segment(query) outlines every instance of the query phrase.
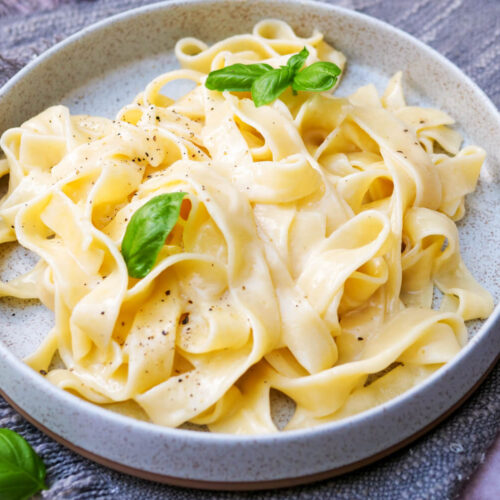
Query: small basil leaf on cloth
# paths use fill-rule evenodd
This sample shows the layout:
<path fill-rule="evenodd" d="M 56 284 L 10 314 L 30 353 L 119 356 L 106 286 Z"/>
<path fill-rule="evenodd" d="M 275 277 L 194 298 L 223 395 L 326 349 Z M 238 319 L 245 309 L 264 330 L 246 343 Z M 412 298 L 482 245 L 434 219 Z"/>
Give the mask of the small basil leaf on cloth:
<path fill-rule="evenodd" d="M 270 71 L 269 71 L 257 79 L 253 84 L 251 89 L 252 97 L 256 107 L 268 104 L 278 98 L 285 89 L 289 86 L 292 81 L 294 73 L 292 69 L 288 66 L 284 66 Z"/>
<path fill-rule="evenodd" d="M 255 80 L 267 72 L 273 69 L 270 65 L 262 63 L 246 65 L 237 63 L 212 72 L 208 76 L 204 85 L 210 90 L 225 91 L 250 91 Z"/>
<path fill-rule="evenodd" d="M 295 74 L 292 85 L 293 90 L 298 91 L 317 91 L 319 92 L 328 90 L 334 86 L 341 71 L 339 67 L 333 63 L 321 61 L 319 61 L 305 68 L 301 71 Z"/>
<path fill-rule="evenodd" d="M 128 274 L 135 278 L 143 278 L 150 272 L 156 261 L 158 254 L 163 246 L 166 238 L 172 230 L 179 218 L 182 201 L 187 193 L 181 192 L 174 192 L 156 196 L 147 202 L 134 213 L 129 222 L 123 239 L 121 251 L 127 266 Z"/>
<path fill-rule="evenodd" d="M 287 66 L 291 68 L 295 73 L 299 71 L 303 66 L 309 54 L 309 52 L 305 46 L 299 53 L 294 55 L 289 58 L 287 62 Z"/>
<path fill-rule="evenodd" d="M 29 498 L 42 489 L 47 489 L 45 482 L 46 470 L 43 462 L 24 438 L 9 429 L 0 428 L 0 498 L 3 500 L 24 500 Z"/>

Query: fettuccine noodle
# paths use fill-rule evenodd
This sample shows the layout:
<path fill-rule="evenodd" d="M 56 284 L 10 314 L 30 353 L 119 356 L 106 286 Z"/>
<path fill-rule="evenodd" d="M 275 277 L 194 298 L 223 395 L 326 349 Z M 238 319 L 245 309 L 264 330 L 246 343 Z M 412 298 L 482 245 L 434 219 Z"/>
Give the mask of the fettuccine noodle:
<path fill-rule="evenodd" d="M 251 434 L 277 431 L 270 405 L 271 388 L 291 398 L 297 407 L 285 429 L 305 428 L 350 416 L 385 402 L 417 384 L 455 356 L 467 341 L 466 320 L 488 317 L 494 305 L 491 296 L 472 278 L 460 255 L 456 221 L 465 215 L 464 196 L 474 190 L 486 152 L 476 146 L 461 147 L 462 137 L 450 127 L 454 120 L 439 110 L 406 105 L 399 73 L 395 74 L 381 98 L 373 85 L 363 86 L 347 99 L 305 91 L 295 96 L 290 89 L 270 105 L 256 108 L 248 93 L 212 92 L 203 85 L 208 72 L 231 64 L 265 62 L 276 68 L 304 47 L 309 50 L 308 65 L 323 59 L 344 68 L 346 57 L 325 42 L 320 32 L 302 39 L 284 22 L 266 19 L 255 26 L 252 34 L 238 35 L 209 46 L 194 38 L 181 39 L 175 49 L 182 68 L 157 77 L 114 120 L 69 114 L 67 107 L 55 106 L 2 135 L 0 173 L 10 175 L 8 191 L 0 205 L 0 242 L 17 242 L 41 257 L 31 272 L 0 285 L 0 295 L 38 299 L 55 312 L 55 325 L 40 347 L 25 361 L 52 383 L 97 404 L 115 406 L 161 425 L 176 427 L 188 422 L 219 432 Z M 178 191 L 186 192 L 178 222 L 168 237 L 152 271 L 143 279 L 130 279 L 120 248 L 129 219 L 139 208 L 156 195 Z M 188 79 L 196 87 L 176 102 L 160 92 L 168 82 Z M 436 288 L 443 295 L 439 305 L 434 298 Z"/>

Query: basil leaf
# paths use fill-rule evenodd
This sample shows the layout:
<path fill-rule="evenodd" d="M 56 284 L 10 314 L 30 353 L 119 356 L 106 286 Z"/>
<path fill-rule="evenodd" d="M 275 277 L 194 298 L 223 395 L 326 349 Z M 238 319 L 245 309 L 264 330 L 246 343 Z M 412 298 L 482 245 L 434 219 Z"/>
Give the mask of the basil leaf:
<path fill-rule="evenodd" d="M 150 272 L 156 261 L 158 254 L 163 246 L 166 238 L 172 230 L 179 218 L 182 201 L 186 193 L 182 192 L 175 192 L 160 195 L 153 198 L 146 203 L 135 212 L 128 223 L 122 243 L 121 251 L 126 263 L 129 275 L 135 278 L 143 278 Z"/>
<path fill-rule="evenodd" d="M 291 68 L 295 73 L 299 71 L 302 67 L 304 64 L 309 54 L 309 53 L 306 47 L 305 47 L 297 54 L 296 54 L 289 58 L 287 62 L 287 66 Z"/>
<path fill-rule="evenodd" d="M 313 64 L 301 70 L 309 54 L 305 46 L 299 53 L 295 54 L 288 59 L 287 65 L 274 69 L 269 65 L 264 63 L 247 65 L 241 64 L 236 64 L 211 72 L 206 79 L 205 86 L 211 90 L 251 91 L 253 101 L 256 107 L 271 103 L 291 84 L 294 94 L 298 91 L 324 91 L 329 89 L 337 82 L 337 78 L 341 72 L 340 68 L 333 63 L 320 61 Z"/>
<path fill-rule="evenodd" d="M 294 76 L 292 87 L 294 91 L 325 91 L 334 86 L 341 71 L 339 67 L 333 63 L 329 62 L 319 61 L 305 68 Z"/>
<path fill-rule="evenodd" d="M 42 489 L 47 489 L 45 482 L 46 471 L 44 463 L 42 461 L 25 439 L 13 431 L 4 428 L 0 428 L 0 498 L 3 500 L 23 500 L 29 498 Z"/>
<path fill-rule="evenodd" d="M 293 78 L 294 72 L 289 66 L 285 66 L 269 71 L 257 79 L 253 84 L 251 90 L 253 100 L 256 107 L 268 104 L 278 98 L 281 94 L 290 84 Z"/>
<path fill-rule="evenodd" d="M 268 71 L 273 69 L 270 65 L 262 63 L 248 65 L 237 63 L 212 72 L 208 76 L 206 80 L 205 85 L 208 89 L 213 90 L 222 91 L 226 90 L 231 91 L 250 91 L 254 81 Z"/>

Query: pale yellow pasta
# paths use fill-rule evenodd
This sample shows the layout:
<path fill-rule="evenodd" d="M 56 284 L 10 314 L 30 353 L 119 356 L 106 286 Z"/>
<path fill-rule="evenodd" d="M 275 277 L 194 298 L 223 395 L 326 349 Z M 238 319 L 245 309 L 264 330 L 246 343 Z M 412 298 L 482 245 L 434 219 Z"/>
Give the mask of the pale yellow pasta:
<path fill-rule="evenodd" d="M 284 22 L 266 19 L 255 26 L 252 34 L 238 35 L 209 46 L 193 37 L 179 40 L 175 52 L 183 68 L 157 77 L 114 120 L 69 114 L 67 107 L 55 106 L 2 135 L 0 143 L 6 158 L 0 161 L 0 175 L 10 174 L 8 191 L 0 205 L 0 242 L 16 241 L 41 257 L 32 272 L 0 285 L 0 295 L 39 299 L 55 312 L 55 325 L 40 347 L 26 361 L 32 368 L 43 372 L 49 381 L 86 399 L 162 425 L 176 427 L 188 422 L 207 426 L 212 431 L 244 434 L 276 432 L 271 412 L 270 390 L 279 390 L 294 401 L 296 409 L 285 429 L 304 428 L 347 417 L 375 406 L 415 386 L 456 355 L 467 341 L 466 320 L 488 317 L 493 307 L 492 298 L 474 279 L 461 260 L 456 220 L 464 216 L 464 196 L 474 191 L 485 154 L 478 146 L 461 147 L 461 136 L 450 127 L 454 120 L 442 111 L 406 105 L 400 73 L 395 74 L 381 97 L 373 85 L 364 86 L 347 98 L 289 90 L 270 105 L 256 108 L 248 93 L 212 92 L 203 85 L 208 72 L 235 63 L 265 62 L 276 68 L 305 46 L 309 52 L 307 65 L 323 59 L 345 68 L 345 57 L 324 41 L 321 32 L 302 39 Z M 155 195 L 177 191 L 187 192 L 180 218 L 161 251 L 153 270 L 142 279 L 130 278 L 120 250 L 127 224 L 134 212 Z M 177 101 L 161 93 L 166 82 L 191 79 L 197 86 Z M 432 302 L 436 287 L 443 295 L 440 306 Z"/>

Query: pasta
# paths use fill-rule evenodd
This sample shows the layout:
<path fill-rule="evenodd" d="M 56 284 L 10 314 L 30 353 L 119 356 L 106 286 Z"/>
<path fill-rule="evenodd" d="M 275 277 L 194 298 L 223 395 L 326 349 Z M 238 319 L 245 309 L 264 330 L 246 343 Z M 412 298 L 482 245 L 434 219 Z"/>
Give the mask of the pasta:
<path fill-rule="evenodd" d="M 0 174 L 10 176 L 8 192 L 0 203 L 0 242 L 17 241 L 41 258 L 28 274 L 0 284 L 0 295 L 38 299 L 55 312 L 55 326 L 26 362 L 57 386 L 93 402 L 166 426 L 177 427 L 189 422 L 220 433 L 255 434 L 278 431 L 271 409 L 270 390 L 277 390 L 292 400 L 296 407 L 285 429 L 305 428 L 348 417 L 387 401 L 422 381 L 457 354 L 467 341 L 465 321 L 490 315 L 493 299 L 474 279 L 461 260 L 456 222 L 465 215 L 464 196 L 474 191 L 486 152 L 476 146 L 461 147 L 462 138 L 452 127 L 453 119 L 442 111 L 406 105 L 400 73 L 395 74 L 381 97 L 373 85 L 364 86 L 345 99 L 324 93 L 286 91 L 273 104 L 256 108 L 248 93 L 210 91 L 203 85 L 208 72 L 233 64 L 265 62 L 276 68 L 305 46 L 309 52 L 307 65 L 323 59 L 345 67 L 345 56 L 324 41 L 322 33 L 300 38 L 285 22 L 264 19 L 255 26 L 252 34 L 238 35 L 209 46 L 194 38 L 180 39 L 175 51 L 182 68 L 157 77 L 113 119 L 70 115 L 67 107 L 55 106 L 2 135 L 0 144 L 6 156 L 0 163 Z M 130 278 L 120 248 L 130 218 L 140 207 L 160 193 L 185 192 L 178 221 L 166 240 L 151 272 L 141 279 Z M 196 87 L 176 101 L 161 92 L 173 80 L 191 80 Z"/>

